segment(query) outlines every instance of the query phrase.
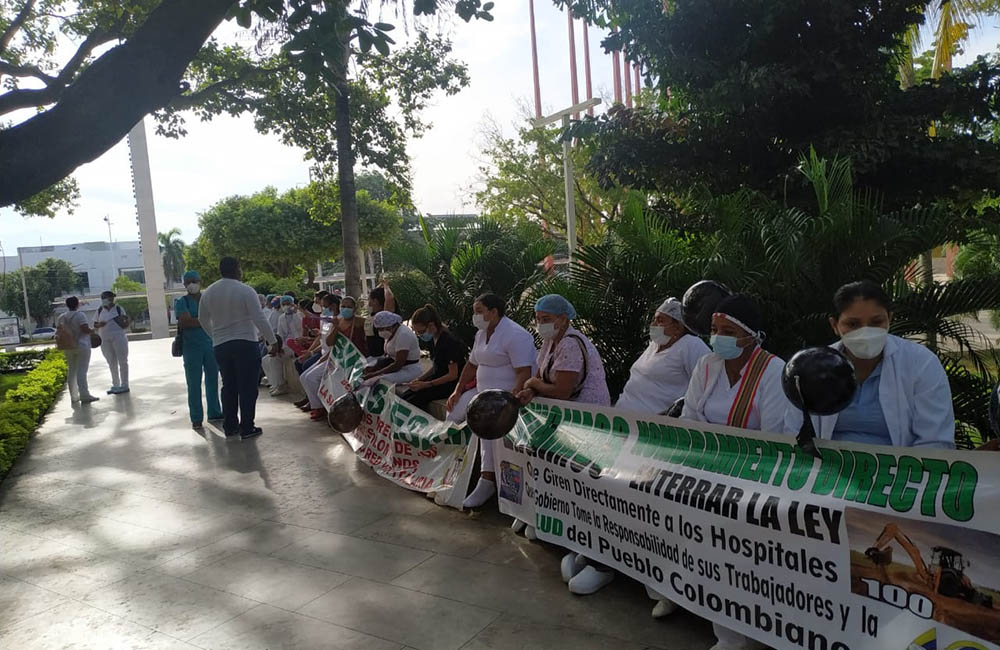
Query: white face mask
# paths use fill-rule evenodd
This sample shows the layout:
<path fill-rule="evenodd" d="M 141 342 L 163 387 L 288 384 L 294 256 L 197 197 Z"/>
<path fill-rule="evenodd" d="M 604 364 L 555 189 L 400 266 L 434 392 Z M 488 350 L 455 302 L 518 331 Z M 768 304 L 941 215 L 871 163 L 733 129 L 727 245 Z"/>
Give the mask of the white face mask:
<path fill-rule="evenodd" d="M 541 338 L 544 340 L 549 340 L 555 337 L 558 331 L 556 327 L 555 323 L 538 323 L 536 326 L 536 330 Z"/>
<path fill-rule="evenodd" d="M 109 299 L 104 298 L 106 299 L 102 299 L 102 306 L 106 308 L 107 308 L 111 307 L 112 303 L 113 302 Z"/>
<path fill-rule="evenodd" d="M 392 331 L 388 329 L 383 329 L 378 331 L 378 335 L 382 338 L 387 340 L 391 338 L 392 335 Z"/>
<path fill-rule="evenodd" d="M 312 305 L 312 309 L 313 313 L 320 314 L 323 312 L 323 307 L 319 304 L 315 303 Z"/>
<path fill-rule="evenodd" d="M 286 314 L 294 314 L 295 312 L 295 307 L 290 305 L 284 307 L 284 310 Z"/>
<path fill-rule="evenodd" d="M 654 325 L 649 327 L 649 337 L 652 342 L 660 346 L 665 345 L 673 338 L 667 334 L 664 327 Z"/>
<path fill-rule="evenodd" d="M 196 294 L 200 292 L 200 283 L 191 283 L 187 285 L 187 292 L 190 294 Z"/>
<path fill-rule="evenodd" d="M 472 322 L 475 327 L 480 330 L 485 330 L 489 327 L 489 323 L 485 316 L 479 313 L 474 313 L 472 317 Z"/>
<path fill-rule="evenodd" d="M 885 347 L 888 335 L 888 330 L 880 327 L 862 327 L 843 335 L 841 339 L 844 345 L 852 355 L 860 359 L 874 359 L 882 353 Z"/>

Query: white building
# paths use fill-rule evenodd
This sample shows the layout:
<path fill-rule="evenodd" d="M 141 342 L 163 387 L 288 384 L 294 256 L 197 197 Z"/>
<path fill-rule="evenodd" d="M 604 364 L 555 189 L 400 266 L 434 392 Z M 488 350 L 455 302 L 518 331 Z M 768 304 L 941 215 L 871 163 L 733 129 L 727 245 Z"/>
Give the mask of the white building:
<path fill-rule="evenodd" d="M 37 246 L 18 248 L 18 255 L 5 257 L 4 262 L 6 272 L 11 272 L 20 268 L 22 263 L 26 267 L 32 267 L 49 258 L 53 258 L 65 261 L 72 265 L 80 280 L 77 291 L 82 296 L 95 296 L 106 290 L 110 290 L 115 279 L 123 274 L 145 286 L 145 275 L 139 241 L 127 241 L 110 243 L 106 241 L 97 241 L 63 245 Z"/>

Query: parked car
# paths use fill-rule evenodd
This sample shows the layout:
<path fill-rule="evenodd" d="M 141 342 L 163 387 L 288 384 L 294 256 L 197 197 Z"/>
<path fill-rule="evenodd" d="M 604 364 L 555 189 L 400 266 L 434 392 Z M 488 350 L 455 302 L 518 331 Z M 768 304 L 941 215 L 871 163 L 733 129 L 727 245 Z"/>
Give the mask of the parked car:
<path fill-rule="evenodd" d="M 53 340 L 55 337 L 56 329 L 51 327 L 42 327 L 34 330 L 31 335 L 31 340 Z"/>

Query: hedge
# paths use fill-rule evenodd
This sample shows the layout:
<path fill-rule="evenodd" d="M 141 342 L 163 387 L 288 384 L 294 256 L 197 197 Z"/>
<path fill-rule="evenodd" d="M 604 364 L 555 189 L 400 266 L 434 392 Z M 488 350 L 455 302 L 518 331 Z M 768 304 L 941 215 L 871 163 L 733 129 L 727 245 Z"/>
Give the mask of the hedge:
<path fill-rule="evenodd" d="M 0 477 L 6 474 L 17 457 L 27 445 L 29 438 L 55 400 L 67 378 L 67 366 L 63 353 L 57 350 L 45 351 L 43 360 L 25 376 L 19 385 L 7 393 L 4 401 L 0 403 Z"/>
<path fill-rule="evenodd" d="M 25 350 L 8 353 L 0 353 L 0 373 L 23 371 L 34 369 L 39 363 L 45 359 L 50 350 L 43 349 L 41 350 Z"/>

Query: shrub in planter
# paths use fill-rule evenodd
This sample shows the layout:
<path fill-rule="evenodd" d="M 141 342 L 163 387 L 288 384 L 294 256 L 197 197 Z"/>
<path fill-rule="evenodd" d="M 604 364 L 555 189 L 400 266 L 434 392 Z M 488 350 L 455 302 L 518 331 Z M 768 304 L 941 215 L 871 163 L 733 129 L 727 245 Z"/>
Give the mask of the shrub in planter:
<path fill-rule="evenodd" d="M 26 446 L 30 436 L 37 427 L 43 415 L 48 411 L 65 382 L 67 374 L 67 366 L 63 354 L 57 350 L 50 350 L 44 354 L 44 358 L 35 369 L 29 372 L 17 387 L 8 392 L 5 399 L 0 405 L 0 476 L 6 474 L 13 462 Z"/>

